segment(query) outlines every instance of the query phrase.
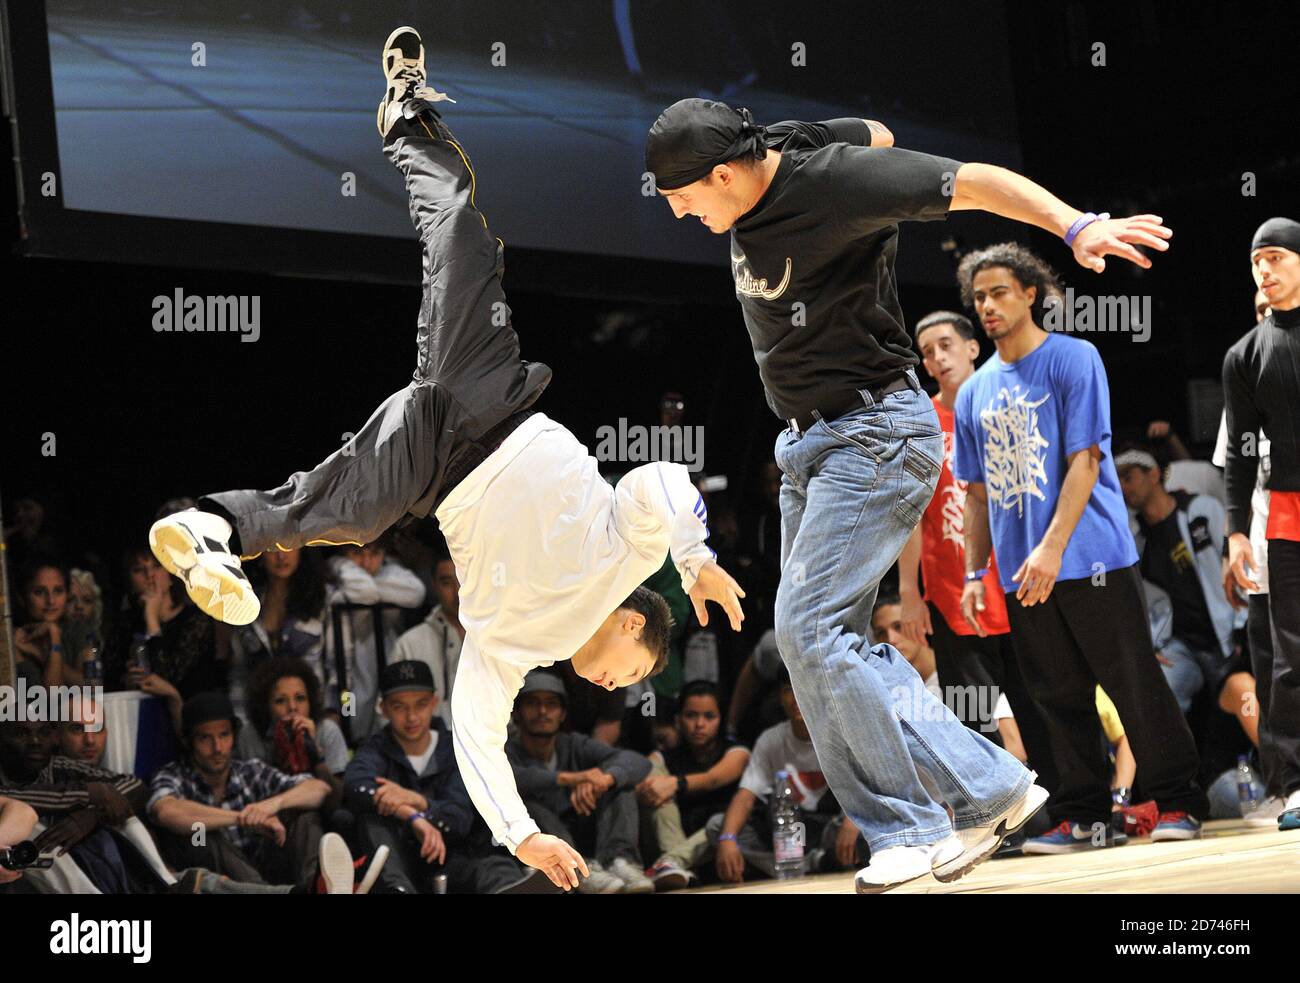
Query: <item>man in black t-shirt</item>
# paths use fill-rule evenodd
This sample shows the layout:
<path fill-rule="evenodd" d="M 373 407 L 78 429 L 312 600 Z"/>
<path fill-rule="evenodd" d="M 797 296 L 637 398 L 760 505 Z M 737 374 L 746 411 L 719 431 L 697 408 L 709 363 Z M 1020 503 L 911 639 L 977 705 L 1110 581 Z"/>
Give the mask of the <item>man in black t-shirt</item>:
<path fill-rule="evenodd" d="M 646 166 L 677 217 L 695 216 L 715 234 L 729 233 L 733 278 L 769 404 L 788 425 L 775 446 L 782 478 L 783 578 L 774 609 L 778 642 L 830 786 L 871 847 L 872 863 L 857 875 L 858 891 L 874 893 L 933 872 L 942 880 L 953 880 L 987 857 L 1043 804 L 1046 794 L 1017 760 L 934 707 L 915 673 L 893 646 L 869 646 L 868 618 L 879 581 L 894 562 L 933 494 L 944 455 L 936 413 L 912 371 L 917 362 L 901 313 L 894 270 L 900 221 L 942 219 L 952 209 L 981 209 L 1062 234 L 1080 264 L 1100 272 L 1108 255 L 1150 266 L 1137 245 L 1163 250 L 1172 233 L 1152 214 L 1114 220 L 1073 209 L 1034 183 L 1005 169 L 883 146 L 893 140 L 870 121 L 851 119 L 758 126 L 748 110 L 690 98 L 662 112 L 647 136 Z M 1052 582 L 1060 569 L 1044 554 L 1025 573 L 1036 586 Z M 921 782 L 918 763 L 937 779 L 939 797 L 954 806 L 953 821 Z"/>
<path fill-rule="evenodd" d="M 650 754 L 652 772 L 636 786 L 640 804 L 653 810 L 653 822 L 661 854 L 650 873 L 657 892 L 684 887 L 696 879 L 691 869 L 706 859 L 711 851 L 706 826 L 712 815 L 725 812 L 750 757 L 747 747 L 722 733 L 722 714 L 717 686 L 705 679 L 688 683 L 680 693 L 680 707 L 676 719 L 679 740 L 674 750 Z"/>

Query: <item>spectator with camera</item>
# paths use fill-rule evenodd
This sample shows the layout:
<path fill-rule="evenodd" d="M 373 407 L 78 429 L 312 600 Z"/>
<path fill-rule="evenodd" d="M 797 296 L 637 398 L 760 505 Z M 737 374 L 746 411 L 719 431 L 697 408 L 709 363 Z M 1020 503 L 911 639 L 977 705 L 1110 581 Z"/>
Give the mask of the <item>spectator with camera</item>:
<path fill-rule="evenodd" d="M 34 809 L 19 800 L 0 795 L 0 854 L 7 858 L 11 849 L 22 843 L 28 842 L 37 823 L 37 815 Z M 12 869 L 5 863 L 0 863 L 0 891 L 7 884 L 13 883 L 23 876 L 21 869 Z"/>

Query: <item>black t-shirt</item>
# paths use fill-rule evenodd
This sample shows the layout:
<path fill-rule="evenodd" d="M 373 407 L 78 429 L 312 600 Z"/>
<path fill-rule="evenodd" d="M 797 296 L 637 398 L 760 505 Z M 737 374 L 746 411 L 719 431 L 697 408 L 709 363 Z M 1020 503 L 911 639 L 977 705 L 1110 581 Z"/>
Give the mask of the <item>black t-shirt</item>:
<path fill-rule="evenodd" d="M 1150 526 L 1139 518 L 1146 540 L 1140 563 L 1141 575 L 1164 590 L 1170 596 L 1173 618 L 1173 635 L 1197 650 L 1218 653 L 1221 649 L 1197 573 L 1195 557 L 1182 537 L 1178 522 L 1179 510 L 1185 507 L 1185 500 L 1176 497 L 1180 505 L 1160 522 Z"/>
<path fill-rule="evenodd" d="M 682 819 L 684 832 L 688 835 L 703 827 L 712 815 L 726 810 L 738 786 L 739 778 L 736 783 L 706 792 L 679 794 L 676 799 Z M 715 752 L 704 761 L 696 758 L 689 746 L 682 742 L 675 749 L 664 753 L 665 765 L 671 774 L 679 777 L 709 771 L 732 748 L 746 746 L 739 742 L 720 734 Z"/>
<path fill-rule="evenodd" d="M 731 239 L 732 272 L 768 400 L 778 417 L 790 418 L 841 402 L 850 392 L 891 380 L 918 363 L 898 302 L 894 268 L 900 221 L 946 218 L 959 161 L 896 148 L 869 148 L 870 130 L 861 120 L 842 119 L 821 123 L 783 122 L 768 127 L 768 144 L 783 154 L 772 183 L 757 204 L 734 224 Z"/>

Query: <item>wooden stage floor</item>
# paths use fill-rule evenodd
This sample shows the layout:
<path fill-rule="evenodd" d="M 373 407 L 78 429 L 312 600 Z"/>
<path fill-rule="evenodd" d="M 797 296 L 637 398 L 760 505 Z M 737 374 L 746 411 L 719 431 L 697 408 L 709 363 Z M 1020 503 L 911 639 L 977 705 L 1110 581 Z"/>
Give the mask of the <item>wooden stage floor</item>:
<path fill-rule="evenodd" d="M 1231 894 L 1264 893 L 1300 893 L 1300 831 L 1277 832 L 1276 828 L 1252 828 L 1237 820 L 1208 822 L 1201 840 L 1153 843 L 1146 839 L 1131 839 L 1126 846 L 1064 855 L 1018 857 L 988 861 L 954 883 L 942 884 L 929 877 L 898 887 L 888 894 L 991 894 L 1208 893 Z M 676 893 L 693 894 L 853 894 L 853 874 L 841 873 L 779 881 L 758 881 L 730 887 L 714 886 Z"/>

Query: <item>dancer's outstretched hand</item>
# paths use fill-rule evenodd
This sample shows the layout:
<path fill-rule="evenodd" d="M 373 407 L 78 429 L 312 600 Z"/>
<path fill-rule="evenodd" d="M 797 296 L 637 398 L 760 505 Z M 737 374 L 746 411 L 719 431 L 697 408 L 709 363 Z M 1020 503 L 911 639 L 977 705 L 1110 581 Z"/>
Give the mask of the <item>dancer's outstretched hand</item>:
<path fill-rule="evenodd" d="M 1169 249 L 1168 239 L 1172 237 L 1172 230 L 1165 226 L 1161 217 L 1149 214 L 1128 217 L 1093 221 L 1077 234 L 1072 245 L 1074 256 L 1080 265 L 1099 273 L 1105 271 L 1105 256 L 1115 256 L 1129 261 L 1145 269 L 1150 268 L 1152 261 L 1136 247 L 1144 246 L 1163 252 Z"/>
<path fill-rule="evenodd" d="M 695 584 L 688 593 L 701 626 L 708 625 L 707 601 L 712 601 L 722 606 L 728 617 L 733 630 L 739 632 L 745 616 L 739 602 L 746 595 L 737 582 L 714 561 L 708 561 L 701 568 Z"/>
<path fill-rule="evenodd" d="M 532 867 L 542 870 L 555 885 L 565 891 L 579 886 L 578 871 L 584 876 L 590 876 L 589 868 L 580 853 L 561 838 L 543 833 L 533 833 L 516 850 L 516 859 Z"/>

